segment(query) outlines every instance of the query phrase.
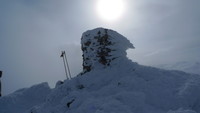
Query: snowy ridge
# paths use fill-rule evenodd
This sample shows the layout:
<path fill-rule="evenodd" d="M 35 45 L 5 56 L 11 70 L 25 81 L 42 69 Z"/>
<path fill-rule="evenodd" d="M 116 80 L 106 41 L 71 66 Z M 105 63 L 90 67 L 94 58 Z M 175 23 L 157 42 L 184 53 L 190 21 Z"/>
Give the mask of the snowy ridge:
<path fill-rule="evenodd" d="M 89 71 L 70 80 L 65 80 L 63 83 L 59 81 L 54 89 L 45 91 L 45 89 L 43 94 L 48 96 L 42 96 L 38 93 L 38 89 L 32 88 L 21 91 L 26 96 L 25 90 L 30 90 L 34 92 L 39 94 L 35 96 L 41 97 L 39 102 L 23 109 L 19 109 L 19 112 L 18 112 L 17 107 L 13 110 L 7 107 L 11 101 L 7 99 L 13 96 L 11 95 L 17 95 L 11 100 L 19 99 L 19 101 L 25 102 L 24 105 L 33 101 L 30 95 L 25 98 L 19 98 L 20 96 L 16 92 L 0 99 L 0 110 L 4 109 L 2 113 L 200 113 L 200 76 L 179 71 L 173 71 L 165 70 L 147 66 L 143 66 L 131 61 L 128 58 L 124 57 L 116 60 L 112 60 L 118 65 L 106 66 L 106 68 L 93 68 Z M 16 107 L 14 106 L 20 102 L 15 103 L 8 107 Z M 93 30 L 89 31 L 89 32 L 93 33 Z M 112 38 L 115 36 L 111 34 Z M 104 30 L 102 27 L 100 30 Z M 10 111 L 6 111 L 8 108 Z"/>
<path fill-rule="evenodd" d="M 182 61 L 184 62 L 179 62 L 172 64 L 165 64 L 155 66 L 157 67 L 169 70 L 178 70 L 190 73 L 199 74 L 200 76 L 200 63 L 198 62 L 190 62 Z"/>
<path fill-rule="evenodd" d="M 112 113 L 110 112 L 119 113 L 160 113 L 200 113 L 200 86 L 200 77 L 197 75 L 193 75 L 182 72 L 176 71 L 169 71 L 158 69 L 151 67 L 142 66 L 135 63 L 126 62 L 119 67 L 108 69 L 99 70 L 95 70 L 78 77 L 74 78 L 70 81 L 66 81 L 62 84 L 53 90 L 51 94 L 49 94 L 46 100 L 42 105 L 34 107 L 27 113 L 81 113 Z"/>

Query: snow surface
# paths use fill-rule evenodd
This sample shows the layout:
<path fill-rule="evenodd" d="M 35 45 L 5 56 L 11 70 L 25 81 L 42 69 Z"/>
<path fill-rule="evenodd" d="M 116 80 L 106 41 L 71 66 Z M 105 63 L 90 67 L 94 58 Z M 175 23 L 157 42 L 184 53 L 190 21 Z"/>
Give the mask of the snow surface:
<path fill-rule="evenodd" d="M 15 92 L 9 95 L 1 97 L 0 100 L 0 113 L 23 113 L 27 110 L 34 106 L 39 104 L 45 102 L 45 99 L 47 95 L 51 92 L 51 90 L 47 83 L 40 83 L 42 84 L 35 85 L 29 88 L 26 88 L 18 90 Z"/>
<path fill-rule="evenodd" d="M 31 88 L 21 90 L 9 95 L 0 98 L 0 113 L 200 113 L 200 76 L 179 71 L 172 71 L 161 69 L 156 68 L 148 66 L 143 66 L 131 61 L 127 58 L 123 57 L 123 58 L 115 60 L 115 65 L 109 66 L 105 68 L 95 68 L 88 72 L 73 78 L 70 80 L 65 80 L 64 82 L 58 81 L 55 88 L 50 91 L 47 84 L 36 85 Z"/>

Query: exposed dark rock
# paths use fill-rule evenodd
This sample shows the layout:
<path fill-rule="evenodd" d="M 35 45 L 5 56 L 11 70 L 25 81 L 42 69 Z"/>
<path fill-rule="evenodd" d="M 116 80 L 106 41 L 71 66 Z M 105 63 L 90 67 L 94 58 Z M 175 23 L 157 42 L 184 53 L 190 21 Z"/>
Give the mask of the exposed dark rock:
<path fill-rule="evenodd" d="M 83 55 L 83 72 L 82 74 L 90 71 L 93 69 L 101 67 L 106 68 L 107 66 L 111 66 L 111 63 L 112 61 L 117 59 L 118 58 L 126 58 L 126 50 L 129 48 L 134 48 L 132 44 L 124 37 L 116 32 L 112 30 L 101 28 L 96 28 L 98 29 L 91 30 L 84 33 L 83 34 L 81 40 Z"/>

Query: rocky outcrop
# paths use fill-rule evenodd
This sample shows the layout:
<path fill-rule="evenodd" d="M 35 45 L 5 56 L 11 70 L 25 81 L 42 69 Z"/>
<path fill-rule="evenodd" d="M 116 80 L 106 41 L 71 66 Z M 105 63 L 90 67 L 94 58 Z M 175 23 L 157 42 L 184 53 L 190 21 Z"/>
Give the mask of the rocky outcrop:
<path fill-rule="evenodd" d="M 122 58 L 127 58 L 126 55 L 127 54 L 126 51 L 128 48 L 134 48 L 134 47 L 130 42 L 130 41 L 125 38 L 125 37 L 114 31 L 109 29 L 101 28 L 95 28 L 97 29 L 90 30 L 83 33 L 81 41 L 83 54 L 83 73 L 85 73 L 97 68 L 105 68 L 112 65 L 112 62 L 117 59 Z"/>

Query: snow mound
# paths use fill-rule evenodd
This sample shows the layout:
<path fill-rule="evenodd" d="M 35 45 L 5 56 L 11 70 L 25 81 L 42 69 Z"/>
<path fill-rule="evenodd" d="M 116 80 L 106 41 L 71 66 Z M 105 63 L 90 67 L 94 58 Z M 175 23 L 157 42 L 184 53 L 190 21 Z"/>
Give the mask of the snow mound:
<path fill-rule="evenodd" d="M 200 77 L 197 75 L 188 74 L 183 72 L 177 71 L 168 71 L 151 67 L 143 66 L 137 64 L 133 62 L 126 62 L 121 64 L 121 67 L 106 68 L 101 70 L 92 70 L 89 72 L 84 74 L 84 76 L 80 76 L 76 77 L 71 80 L 67 80 L 62 84 L 61 84 L 54 89 L 52 91 L 47 97 L 45 102 L 38 106 L 33 107 L 28 113 L 113 113 L 178 113 L 200 113 Z"/>
<path fill-rule="evenodd" d="M 51 90 L 47 83 L 40 83 L 42 84 L 35 85 L 29 88 L 26 88 L 18 90 L 15 92 L 9 95 L 1 97 L 0 100 L 0 113 L 22 113 L 34 106 L 44 102 L 46 97 L 51 91 Z"/>
<path fill-rule="evenodd" d="M 103 64 L 97 60 L 91 60 L 91 70 L 86 70 L 83 76 L 79 76 L 75 77 L 70 80 L 58 81 L 55 88 L 50 91 L 44 91 L 49 93 L 48 95 L 44 94 L 47 98 L 41 97 L 40 92 L 35 93 L 37 98 L 39 98 L 38 104 L 32 104 L 33 98 L 18 98 L 21 96 L 17 96 L 11 100 L 20 100 L 12 102 L 7 98 L 3 96 L 0 100 L 1 109 L 8 110 L 13 107 L 17 111 L 19 108 L 20 113 L 200 113 L 200 76 L 179 71 L 172 71 L 155 68 L 153 67 L 143 66 L 129 60 L 125 56 L 125 50 L 129 47 L 134 47 L 128 41 L 124 41 L 131 45 L 129 45 L 123 45 L 124 48 L 122 53 L 116 54 L 120 56 L 120 58 L 117 58 L 111 62 L 109 66 Z M 106 30 L 99 28 L 101 29 L 95 29 L 94 33 L 90 31 L 90 35 L 95 35 L 100 30 L 102 34 Z M 31 104 L 31 105 L 23 109 L 17 106 L 23 102 L 24 106 Z M 30 92 L 38 91 L 38 89 L 29 88 Z M 115 32 L 109 36 L 111 37 L 115 37 Z M 6 106 L 3 104 L 10 105 L 9 107 L 2 107 L 1 105 Z M 27 93 L 26 97 L 31 97 L 30 93 Z M 18 112 L 11 111 L 8 113 L 18 113 Z M 111 64 L 114 62 L 117 64 L 115 65 Z M 85 55 L 90 54 L 88 53 L 83 53 Z M 99 65 L 103 67 L 95 67 Z M 92 64 L 96 62 L 99 64 Z M 82 40 L 83 42 L 88 40 Z M 6 100 L 1 100 L 4 98 Z M 92 53 L 96 55 L 96 53 Z M 84 63 L 88 63 L 87 61 Z M 12 95 L 16 95 L 15 93 Z"/>

